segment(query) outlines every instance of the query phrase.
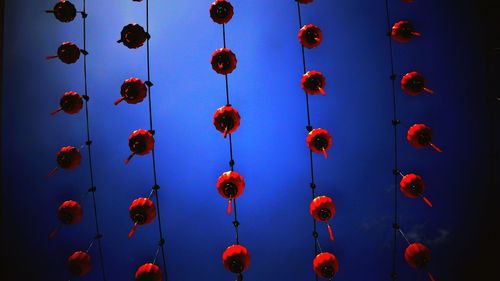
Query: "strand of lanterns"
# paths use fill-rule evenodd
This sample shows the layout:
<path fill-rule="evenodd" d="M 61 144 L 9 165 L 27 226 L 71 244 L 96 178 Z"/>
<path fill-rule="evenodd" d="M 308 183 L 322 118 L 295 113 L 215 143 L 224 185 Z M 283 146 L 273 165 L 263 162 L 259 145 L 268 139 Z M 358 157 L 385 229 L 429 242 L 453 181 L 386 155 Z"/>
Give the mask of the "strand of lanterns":
<path fill-rule="evenodd" d="M 319 234 L 317 230 L 317 222 L 322 222 L 326 224 L 330 240 L 334 240 L 332 229 L 329 222 L 334 216 L 336 212 L 336 206 L 331 197 L 325 196 L 316 196 L 316 187 L 314 169 L 313 153 L 323 154 L 325 158 L 329 158 L 327 152 L 332 146 L 332 136 L 327 130 L 320 128 L 313 129 L 311 122 L 311 116 L 309 102 L 309 95 L 325 95 L 326 77 L 320 72 L 315 70 L 307 71 L 305 52 L 305 48 L 312 49 L 317 47 L 322 43 L 323 34 L 321 30 L 318 26 L 312 24 L 302 25 L 301 4 L 310 4 L 314 0 L 296 0 L 297 4 L 299 25 L 299 32 L 298 37 L 301 45 L 303 69 L 303 75 L 301 81 L 301 86 L 305 93 L 307 114 L 307 124 L 306 128 L 308 132 L 306 140 L 309 150 L 310 168 L 311 180 L 310 184 L 312 199 L 310 206 L 310 213 L 313 219 L 314 256 L 313 265 L 316 281 L 319 277 L 330 280 L 338 273 L 339 265 L 336 256 L 329 252 L 323 252 L 320 245 L 319 238 Z"/>
<path fill-rule="evenodd" d="M 211 60 L 211 64 L 214 71 L 219 74 L 224 75 L 225 79 L 226 103 L 227 104 L 217 109 L 213 117 L 213 123 L 216 129 L 223 134 L 224 138 L 229 138 L 229 142 L 230 162 L 229 160 L 230 171 L 224 172 L 218 179 L 216 186 L 220 195 L 228 201 L 228 205 L 227 209 L 228 215 L 234 214 L 233 224 L 235 231 L 235 243 L 227 248 L 223 253 L 222 258 L 224 267 L 229 271 L 237 275 L 237 280 L 243 280 L 243 272 L 246 271 L 250 263 L 250 254 L 246 247 L 240 245 L 239 236 L 239 228 L 240 224 L 237 215 L 237 200 L 243 193 L 245 186 L 244 179 L 242 175 L 234 171 L 234 167 L 232 135 L 238 128 L 240 124 L 240 116 L 238 111 L 230 104 L 229 91 L 228 75 L 235 70 L 237 62 L 236 56 L 231 50 L 226 47 L 226 25 L 232 18 L 234 14 L 234 9 L 231 3 L 225 0 L 216 0 L 211 5 L 209 10 L 210 16 L 215 23 L 222 25 L 223 41 L 223 48 L 217 49 L 212 55 Z"/>
<path fill-rule="evenodd" d="M 117 105 L 123 101 L 129 104 L 136 104 L 141 103 L 148 95 L 149 126 L 148 130 L 142 129 L 138 129 L 134 131 L 129 135 L 128 142 L 131 153 L 129 157 L 125 160 L 125 164 L 129 163 L 133 156 L 137 155 L 141 156 L 151 154 L 152 158 L 153 182 L 153 187 L 148 197 L 141 197 L 134 200 L 129 208 L 129 214 L 133 224 L 128 236 L 130 239 L 134 234 L 139 226 L 149 224 L 157 218 L 158 222 L 159 236 L 158 246 L 155 257 L 152 262 L 140 265 L 135 274 L 135 280 L 168 280 L 164 245 L 165 241 L 162 228 L 159 194 L 160 187 L 157 178 L 155 151 L 155 145 L 152 106 L 151 89 L 153 85 L 151 81 L 150 58 L 149 9 L 149 1 L 145 0 L 146 12 L 146 30 L 140 25 L 136 23 L 131 23 L 123 27 L 120 39 L 116 42 L 121 43 L 130 49 L 136 49 L 146 44 L 147 81 L 143 81 L 136 77 L 129 78 L 123 82 L 120 91 L 121 97 L 113 103 Z M 156 263 L 159 252 L 161 252 L 163 265 L 163 272 Z M 156 206 L 151 199 L 154 194 Z M 135 2 L 142 2 L 142 0 L 132 0 Z"/>
<path fill-rule="evenodd" d="M 404 44 L 408 43 L 415 37 L 419 37 L 422 35 L 414 29 L 413 24 L 406 20 L 400 20 L 391 26 L 391 20 L 389 4 L 389 0 L 385 0 L 388 34 L 389 36 L 388 43 L 390 54 L 390 59 L 391 73 L 390 78 L 392 86 L 393 117 L 392 121 L 394 137 L 394 167 L 393 171 L 394 177 L 394 214 L 393 229 L 394 233 L 393 242 L 392 269 L 391 277 L 394 281 L 398 279 L 397 270 L 397 238 L 398 234 L 402 235 L 408 245 L 405 250 L 404 257 L 407 264 L 414 268 L 421 269 L 427 268 L 431 258 L 429 249 L 423 243 L 411 243 L 402 230 L 399 223 L 398 204 L 398 184 L 400 190 L 405 197 L 415 199 L 421 198 L 431 208 L 432 204 L 428 198 L 424 196 L 425 184 L 422 177 L 413 173 L 403 174 L 399 168 L 398 141 L 398 125 L 402 124 L 398 117 L 397 97 L 396 82 L 397 76 L 395 69 L 393 46 L 393 41 Z M 410 145 L 418 149 L 430 146 L 438 152 L 443 152 L 432 141 L 432 132 L 431 128 L 424 124 L 415 124 L 409 128 L 407 135 L 407 140 Z M 426 81 L 423 75 L 416 71 L 412 71 L 403 76 L 400 83 L 402 91 L 410 96 L 417 96 L 424 92 L 433 94 L 433 91 L 426 87 Z M 429 279 L 433 281 L 435 280 L 431 273 L 427 271 Z M 412 3 L 414 0 L 401 0 L 405 3 Z"/>
<path fill-rule="evenodd" d="M 83 21 L 83 49 L 80 49 L 76 44 L 69 42 L 65 42 L 58 48 L 57 55 L 47 57 L 47 59 L 59 58 L 63 63 L 70 64 L 76 63 L 83 53 L 84 94 L 83 97 L 74 91 L 68 91 L 60 98 L 60 107 L 51 113 L 52 116 L 61 111 L 70 114 L 75 114 L 81 111 L 85 103 L 86 139 L 85 144 L 87 147 L 89 168 L 90 186 L 85 195 L 91 192 L 96 234 L 86 251 L 76 251 L 68 258 L 67 263 L 69 271 L 75 276 L 82 276 L 91 271 L 92 261 L 89 252 L 96 240 L 98 246 L 102 276 L 102 280 L 106 281 L 106 274 L 104 264 L 103 252 L 101 242 L 102 235 L 100 231 L 96 198 L 95 192 L 97 191 L 94 180 L 91 146 L 92 142 L 91 138 L 89 122 L 89 109 L 88 104 L 89 100 L 87 76 L 87 63 L 86 28 L 87 30 L 86 20 L 88 15 L 86 11 L 86 0 L 83 0 L 83 7 L 82 11 L 77 12 L 76 8 L 70 1 L 60 0 L 53 9 L 45 12 L 54 14 L 55 18 L 61 22 L 66 23 L 73 21 L 76 17 L 77 13 L 81 14 Z M 56 228 L 49 234 L 49 239 L 53 239 L 60 229 L 62 225 L 72 225 L 80 222 L 83 215 L 83 210 L 81 206 L 77 201 L 71 200 L 67 200 L 60 205 L 57 212 L 60 222 Z M 80 150 L 84 145 L 79 148 L 68 146 L 62 147 L 58 153 L 56 159 L 58 166 L 49 173 L 50 176 L 54 175 L 57 170 L 62 169 L 70 170 L 75 169 L 79 166 L 82 158 Z"/>

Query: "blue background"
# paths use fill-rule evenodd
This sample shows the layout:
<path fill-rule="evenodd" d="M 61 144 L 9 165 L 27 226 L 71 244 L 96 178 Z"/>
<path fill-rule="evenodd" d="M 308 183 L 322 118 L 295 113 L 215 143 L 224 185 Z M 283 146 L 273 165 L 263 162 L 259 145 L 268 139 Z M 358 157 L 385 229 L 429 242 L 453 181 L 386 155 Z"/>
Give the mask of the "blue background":
<path fill-rule="evenodd" d="M 438 280 L 458 280 L 463 262 L 474 257 L 474 242 L 489 234 L 478 230 L 482 204 L 491 172 L 482 165 L 492 152 L 484 99 L 484 62 L 475 5 L 452 1 L 418 1 L 410 5 L 391 0 L 392 21 L 410 19 L 424 36 L 407 45 L 395 44 L 396 72 L 422 71 L 436 95 L 407 96 L 398 89 L 400 164 L 402 171 L 420 173 L 428 184 L 427 195 L 435 205 L 431 210 L 420 200 L 410 200 L 399 194 L 401 226 L 410 240 L 425 242 L 434 253 L 430 268 Z M 72 41 L 82 46 L 81 18 L 64 25 L 43 11 L 52 7 L 56 1 L 6 1 L 2 127 L 4 257 L 11 273 L 15 271 L 22 280 L 68 280 L 65 259 L 72 251 L 86 249 L 95 232 L 90 196 L 81 199 L 89 185 L 86 153 L 79 169 L 71 172 L 63 171 L 48 179 L 46 175 L 55 165 L 55 154 L 61 146 L 85 143 L 85 114 L 49 116 L 65 91 L 74 90 L 83 93 L 82 59 L 73 66 L 43 59 L 55 52 L 62 41 Z M 309 69 L 321 70 L 327 77 L 327 96 L 311 96 L 312 125 L 329 129 L 335 141 L 328 160 L 314 155 L 318 193 L 334 197 L 338 208 L 333 223 L 336 242 L 329 242 L 325 225 L 318 225 L 323 249 L 337 254 L 341 268 L 335 280 L 390 280 L 392 254 L 393 167 L 392 102 L 384 0 L 317 1 L 302 8 L 303 24 L 316 23 L 324 31 L 324 41 L 317 49 L 305 51 Z M 246 189 L 238 204 L 241 243 L 251 251 L 252 263 L 244 280 L 264 281 L 312 280 L 313 240 L 311 236 L 310 198 L 305 102 L 300 86 L 301 54 L 297 39 L 298 23 L 295 1 L 232 1 L 236 14 L 227 26 L 227 44 L 239 58 L 236 71 L 229 76 L 231 102 L 240 112 L 243 124 L 233 136 L 236 170 L 245 177 Z M 225 104 L 224 77 L 213 72 L 209 63 L 211 53 L 222 46 L 222 27 L 212 22 L 207 11 L 211 1 L 152 1 L 150 5 L 153 100 L 157 161 L 169 280 L 234 280 L 221 264 L 221 252 L 235 240 L 232 219 L 225 214 L 226 203 L 214 189 L 218 176 L 229 168 L 228 144 L 211 124 L 215 109 Z M 130 50 L 116 43 L 122 27 L 133 21 L 145 26 L 145 3 L 112 0 L 88 2 L 88 70 L 92 141 L 98 204 L 108 280 L 131 280 L 138 265 L 153 260 L 158 241 L 157 223 L 140 228 L 132 239 L 126 238 L 131 225 L 127 209 L 134 198 L 147 195 L 152 185 L 151 156 L 135 157 L 127 167 L 122 161 L 130 154 L 126 139 L 133 130 L 148 127 L 148 103 L 114 106 L 122 82 L 130 77 L 146 78 L 146 49 Z M 57 223 L 56 209 L 66 199 L 82 200 L 85 214 L 81 224 L 63 228 L 55 240 L 47 241 L 47 235 Z M 417 150 L 406 144 L 406 130 L 414 123 L 426 123 L 434 129 L 434 142 L 445 151 L 441 155 L 431 149 Z M 399 235 L 398 270 L 402 281 L 426 280 L 426 272 L 410 269 L 403 261 L 404 239 Z M 97 248 L 90 249 L 95 262 L 92 272 L 81 280 L 100 280 Z M 72 1 L 81 9 L 81 0 Z"/>

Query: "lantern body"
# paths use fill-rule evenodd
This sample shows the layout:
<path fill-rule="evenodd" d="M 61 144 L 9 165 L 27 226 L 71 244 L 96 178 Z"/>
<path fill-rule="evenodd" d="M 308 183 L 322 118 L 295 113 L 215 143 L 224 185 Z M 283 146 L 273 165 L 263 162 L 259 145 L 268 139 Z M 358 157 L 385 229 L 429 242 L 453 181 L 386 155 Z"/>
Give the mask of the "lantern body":
<path fill-rule="evenodd" d="M 88 273 L 91 269 L 92 264 L 90 255 L 88 253 L 81 251 L 76 251 L 68 258 L 67 263 L 68 268 L 71 273 L 72 274 L 76 276 L 83 276 Z"/>
<path fill-rule="evenodd" d="M 57 162 L 60 168 L 71 170 L 76 168 L 80 165 L 81 161 L 81 156 L 80 151 L 76 148 L 72 146 L 67 146 L 61 148 L 57 155 Z"/>
<path fill-rule="evenodd" d="M 300 30 L 298 36 L 300 44 L 303 46 L 310 49 L 315 48 L 321 44 L 323 36 L 322 32 L 318 26 L 311 24 L 310 24 L 303 26 Z"/>
<path fill-rule="evenodd" d="M 407 94 L 411 96 L 416 96 L 423 92 L 426 88 L 425 89 L 425 84 L 426 82 L 424 76 L 419 73 L 415 71 L 408 73 L 404 75 L 401 81 L 401 87 L 403 91 Z"/>
<path fill-rule="evenodd" d="M 317 129 L 312 130 L 308 135 L 306 139 L 307 144 L 310 150 L 316 153 L 325 153 L 323 152 L 329 150 L 332 145 L 332 137 L 327 130 L 321 128 L 317 128 Z"/>
<path fill-rule="evenodd" d="M 225 24 L 229 22 L 232 18 L 234 14 L 234 9 L 230 2 L 229 2 L 225 0 L 216 0 L 211 4 L 210 9 L 210 17 L 211 17 L 213 21 L 219 24 Z"/>
<path fill-rule="evenodd" d="M 423 148 L 430 145 L 432 141 L 432 129 L 424 124 L 414 124 L 408 131 L 407 135 L 407 139 L 411 146 L 415 147 L 416 148 Z"/>
<path fill-rule="evenodd" d="M 250 255 L 248 251 L 244 246 L 238 245 L 232 245 L 227 248 L 224 252 L 222 256 L 223 264 L 225 268 L 229 271 L 233 273 L 241 273 L 245 271 L 249 267 L 250 263 Z"/>
<path fill-rule="evenodd" d="M 143 101 L 147 94 L 147 88 L 145 84 L 142 80 L 138 78 L 133 77 L 124 81 L 121 87 L 120 93 L 122 97 L 119 101 L 123 100 L 129 104 L 135 104 L 139 103 Z"/>
<path fill-rule="evenodd" d="M 331 198 L 327 196 L 318 196 L 311 202 L 310 207 L 310 213 L 316 221 L 326 222 L 333 218 L 336 212 L 336 207 Z"/>
<path fill-rule="evenodd" d="M 237 63 L 237 60 L 235 55 L 230 49 L 226 48 L 220 48 L 215 51 L 212 55 L 211 59 L 211 63 L 213 70 L 219 74 L 227 75 L 228 74 L 232 73 L 236 67 Z"/>
<path fill-rule="evenodd" d="M 298 2 L 302 4 L 308 4 L 313 2 L 313 0 L 295 0 Z"/>
<path fill-rule="evenodd" d="M 406 249 L 404 255 L 405 260 L 411 267 L 419 269 L 427 266 L 431 259 L 431 254 L 429 249 L 424 245 L 420 243 L 411 243 Z"/>
<path fill-rule="evenodd" d="M 241 118 L 238 111 L 234 107 L 230 106 L 225 106 L 218 108 L 214 114 L 213 119 L 213 123 L 216 129 L 221 132 L 225 137 L 227 134 L 231 134 L 237 130 L 240 125 Z"/>
<path fill-rule="evenodd" d="M 142 129 L 138 129 L 133 132 L 129 137 L 129 147 L 131 151 L 135 154 L 141 155 L 145 155 L 151 152 L 154 147 L 155 141 L 152 134 L 147 130 Z"/>
<path fill-rule="evenodd" d="M 71 42 L 63 42 L 59 47 L 57 52 L 57 56 L 63 63 L 70 64 L 76 63 L 80 57 L 80 50 L 77 45 Z"/>
<path fill-rule="evenodd" d="M 301 82 L 301 86 L 304 91 L 308 94 L 312 95 L 321 94 L 325 95 L 324 89 L 326 85 L 326 79 L 324 75 L 320 72 L 315 70 L 311 70 L 313 71 L 309 71 L 302 76 Z"/>
<path fill-rule="evenodd" d="M 83 99 L 77 92 L 72 91 L 64 93 L 59 102 L 61 110 L 68 114 L 74 114 L 79 113 L 83 106 Z"/>
<path fill-rule="evenodd" d="M 323 253 L 318 254 L 313 261 L 313 267 L 314 271 L 318 276 L 322 278 L 329 279 L 333 278 L 339 270 L 339 266 L 338 262 L 336 258 L 333 254 L 327 252 L 323 252 Z"/>
<path fill-rule="evenodd" d="M 409 43 L 414 36 L 419 36 L 419 33 L 416 32 L 414 27 L 410 22 L 405 20 L 402 20 L 398 22 L 392 27 L 391 36 L 396 42 L 403 43 Z"/>
<path fill-rule="evenodd" d="M 148 224 L 154 220 L 156 216 L 156 209 L 154 203 L 148 198 L 138 198 L 132 202 L 129 208 L 129 213 L 130 217 L 133 221 L 139 225 Z"/>
<path fill-rule="evenodd" d="M 73 21 L 76 16 L 77 11 L 75 7 L 71 2 L 63 0 L 61 0 L 54 6 L 53 11 L 55 18 L 61 22 L 67 23 Z"/>
<path fill-rule="evenodd" d="M 235 199 L 241 196 L 244 190 L 245 185 L 244 178 L 238 173 L 233 171 L 229 171 L 223 173 L 218 179 L 216 186 L 218 191 L 221 196 L 227 199 Z"/>
<path fill-rule="evenodd" d="M 138 24 L 134 23 L 132 23 L 123 27 L 120 40 L 118 42 L 123 44 L 127 47 L 131 49 L 135 49 L 140 47 L 144 45 L 144 43 L 148 38 L 149 40 L 149 36 L 146 32 L 143 27 Z"/>
<path fill-rule="evenodd" d="M 142 265 L 137 269 L 137 270 L 135 274 L 135 279 L 138 281 L 162 281 L 162 273 L 160 269 L 157 265 L 151 263 L 147 263 Z"/>
<path fill-rule="evenodd" d="M 81 219 L 83 215 L 83 211 L 81 206 L 78 202 L 71 200 L 69 200 L 64 202 L 59 206 L 58 211 L 58 217 L 60 221 L 64 224 L 75 224 L 81 221 Z"/>
<path fill-rule="evenodd" d="M 418 175 L 414 174 L 408 174 L 404 176 L 400 182 L 400 189 L 404 196 L 408 197 L 413 199 L 418 198 L 424 193 L 425 187 L 425 182 L 424 182 L 422 177 Z"/>

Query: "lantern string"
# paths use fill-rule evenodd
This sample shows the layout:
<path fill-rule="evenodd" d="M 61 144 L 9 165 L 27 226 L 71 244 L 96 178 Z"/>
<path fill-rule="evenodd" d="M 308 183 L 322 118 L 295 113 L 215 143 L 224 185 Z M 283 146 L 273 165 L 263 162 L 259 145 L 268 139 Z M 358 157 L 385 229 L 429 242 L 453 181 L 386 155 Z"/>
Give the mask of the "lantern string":
<path fill-rule="evenodd" d="M 92 247 L 94 243 L 95 239 L 96 238 L 92 239 L 86 251 L 88 253 Z"/>
<path fill-rule="evenodd" d="M 405 234 L 402 230 L 403 229 L 399 228 L 399 233 L 401 234 L 408 244 L 409 245 L 411 244 L 409 240 Z"/>
<path fill-rule="evenodd" d="M 155 264 L 160 251 L 160 246 L 158 246 L 156 252 L 154 259 L 152 263 L 153 264 Z"/>

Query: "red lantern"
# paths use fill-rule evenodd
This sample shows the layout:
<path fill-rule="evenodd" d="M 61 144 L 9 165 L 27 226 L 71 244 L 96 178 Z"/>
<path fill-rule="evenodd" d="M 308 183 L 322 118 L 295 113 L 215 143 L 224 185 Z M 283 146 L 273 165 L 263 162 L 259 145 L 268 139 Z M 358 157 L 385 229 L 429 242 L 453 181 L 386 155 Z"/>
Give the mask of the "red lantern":
<path fill-rule="evenodd" d="M 83 215 L 83 211 L 81 206 L 77 201 L 69 200 L 64 202 L 59 206 L 57 214 L 59 219 L 62 224 L 69 225 L 76 224 L 80 222 Z M 59 224 L 49 235 L 49 240 L 53 239 L 59 231 L 61 225 Z"/>
<path fill-rule="evenodd" d="M 303 26 L 300 30 L 298 36 L 300 44 L 303 46 L 310 49 L 318 47 L 322 41 L 323 36 L 322 32 L 318 26 L 311 24 L 310 24 Z"/>
<path fill-rule="evenodd" d="M 216 186 L 219 193 L 222 197 L 228 199 L 228 205 L 227 210 L 228 214 L 231 214 L 232 208 L 232 200 L 237 198 L 241 196 L 244 190 L 245 185 L 244 178 L 238 173 L 233 171 L 229 171 L 223 173 L 218 179 Z"/>
<path fill-rule="evenodd" d="M 318 254 L 313 261 L 313 268 L 315 273 L 320 277 L 326 279 L 330 279 L 334 277 L 339 270 L 339 265 L 337 259 L 333 254 L 327 252 L 323 252 L 319 254 Z"/>
<path fill-rule="evenodd" d="M 211 4 L 210 9 L 210 16 L 214 22 L 218 23 L 219 24 L 225 24 L 229 22 L 233 16 L 234 15 L 234 11 L 233 7 L 229 1 L 223 0 L 216 0 Z"/>
<path fill-rule="evenodd" d="M 123 27 L 120 40 L 116 41 L 119 43 L 122 43 L 127 47 L 131 49 L 135 49 L 141 47 L 147 39 L 150 39 L 150 35 L 145 31 L 143 27 L 138 24 L 134 23 L 132 23 Z"/>
<path fill-rule="evenodd" d="M 409 3 L 413 3 L 415 1 L 413 0 L 402 0 L 402 2 L 409 4 Z"/>
<path fill-rule="evenodd" d="M 324 222 L 327 223 L 328 232 L 329 234 L 330 240 L 334 240 L 332 229 L 328 221 L 332 219 L 336 212 L 336 206 L 331 198 L 326 196 L 318 196 L 311 202 L 310 207 L 310 213 L 316 221 Z"/>
<path fill-rule="evenodd" d="M 57 158 L 56 159 L 58 166 L 59 167 L 54 168 L 47 176 L 51 176 L 60 168 L 68 170 L 72 170 L 77 168 L 80 165 L 81 161 L 81 155 L 79 149 L 76 148 L 72 146 L 65 146 L 67 147 L 62 147 L 57 154 Z"/>
<path fill-rule="evenodd" d="M 418 149 L 430 146 L 436 150 L 436 151 L 441 153 L 442 151 L 441 149 L 432 143 L 432 129 L 424 124 L 414 124 L 408 131 L 407 135 L 407 139 L 411 146 L 412 146 Z"/>
<path fill-rule="evenodd" d="M 416 32 L 414 27 L 410 22 L 405 20 L 402 20 L 398 22 L 392 27 L 391 37 L 397 42 L 402 43 L 407 43 L 411 41 L 415 36 L 419 37 L 422 35 L 418 32 Z"/>
<path fill-rule="evenodd" d="M 67 265 L 69 270 L 73 275 L 81 277 L 88 273 L 91 269 L 92 263 L 90 255 L 86 252 L 80 251 L 75 251 L 67 260 Z"/>
<path fill-rule="evenodd" d="M 332 145 L 332 137 L 327 130 L 321 128 L 317 128 L 309 132 L 309 133 L 306 139 L 307 144 L 309 148 L 312 152 L 319 153 L 323 153 L 324 157 L 328 158 L 327 150 L 329 150 Z"/>
<path fill-rule="evenodd" d="M 232 245 L 227 248 L 224 252 L 222 258 L 224 267 L 229 271 L 236 274 L 243 273 L 249 267 L 250 263 L 250 255 L 248 251 L 244 246 L 238 245 Z"/>
<path fill-rule="evenodd" d="M 213 123 L 216 129 L 222 133 L 225 139 L 227 134 L 231 134 L 237 130 L 240 124 L 241 118 L 237 110 L 230 105 L 226 105 L 217 109 L 213 117 Z"/>
<path fill-rule="evenodd" d="M 326 85 L 326 79 L 322 73 L 318 71 L 314 70 L 310 71 L 309 71 L 302 76 L 301 82 L 301 86 L 304 91 L 308 94 L 315 95 L 321 93 L 322 95 L 326 95 L 324 89 Z"/>
<path fill-rule="evenodd" d="M 295 0 L 298 2 L 302 4 L 308 4 L 313 2 L 313 0 Z"/>
<path fill-rule="evenodd" d="M 400 182 L 400 189 L 404 196 L 414 199 L 421 197 L 429 207 L 433 206 L 429 199 L 423 195 L 425 188 L 425 183 L 422 177 L 415 174 L 411 173 L 404 176 Z"/>
<path fill-rule="evenodd" d="M 60 107 L 49 114 L 54 115 L 61 111 L 63 111 L 68 114 L 74 114 L 79 113 L 83 106 L 83 99 L 77 92 L 71 91 L 70 92 L 66 92 L 61 98 L 59 103 Z"/>
<path fill-rule="evenodd" d="M 121 87 L 120 93 L 122 97 L 115 101 L 114 104 L 117 105 L 124 100 L 129 104 L 135 104 L 139 103 L 143 101 L 147 94 L 147 88 L 145 84 L 142 80 L 138 78 L 133 77 L 124 81 Z"/>
<path fill-rule="evenodd" d="M 401 83 L 402 90 L 407 94 L 411 96 L 416 96 L 423 92 L 424 91 L 428 93 L 432 94 L 435 92 L 425 87 L 426 81 L 424 77 L 424 76 L 419 73 L 415 71 L 411 72 L 410 72 L 403 76 Z"/>
<path fill-rule="evenodd" d="M 404 257 L 407 263 L 412 267 L 417 269 L 421 269 L 427 266 L 431 259 L 431 253 L 429 249 L 424 245 L 420 243 L 412 243 L 405 249 Z M 436 281 L 432 274 L 428 272 L 429 279 L 432 281 Z"/>
<path fill-rule="evenodd" d="M 129 208 L 129 213 L 130 217 L 134 223 L 134 225 L 130 231 L 127 237 L 131 238 L 135 232 L 138 225 L 150 224 L 154 220 L 156 216 L 156 209 L 154 203 L 148 198 L 138 198 L 132 202 Z"/>
<path fill-rule="evenodd" d="M 152 134 L 147 130 L 141 129 L 137 129 L 133 133 L 129 135 L 129 147 L 132 153 L 125 161 L 127 165 L 134 155 L 145 155 L 151 152 L 154 147 L 155 141 Z"/>
<path fill-rule="evenodd" d="M 60 0 L 54 7 L 52 12 L 54 13 L 55 18 L 61 22 L 67 23 L 73 21 L 76 16 L 77 11 L 75 7 L 70 1 Z"/>
<path fill-rule="evenodd" d="M 135 274 L 135 279 L 138 281 L 163 281 L 161 269 L 156 265 L 152 263 L 147 263 L 142 265 L 137 269 L 137 270 Z"/>
<path fill-rule="evenodd" d="M 79 58 L 80 56 L 80 52 L 81 52 L 77 45 L 71 42 L 63 42 L 59 47 L 57 53 L 57 55 L 53 56 L 48 56 L 47 59 L 51 59 L 58 58 L 64 63 L 68 64 L 72 64 L 76 62 Z"/>
<path fill-rule="evenodd" d="M 226 48 L 222 48 L 218 49 L 212 54 L 211 63 L 213 70 L 220 74 L 226 75 L 232 73 L 236 67 L 237 63 L 237 60 L 235 55 L 230 49 Z"/>

